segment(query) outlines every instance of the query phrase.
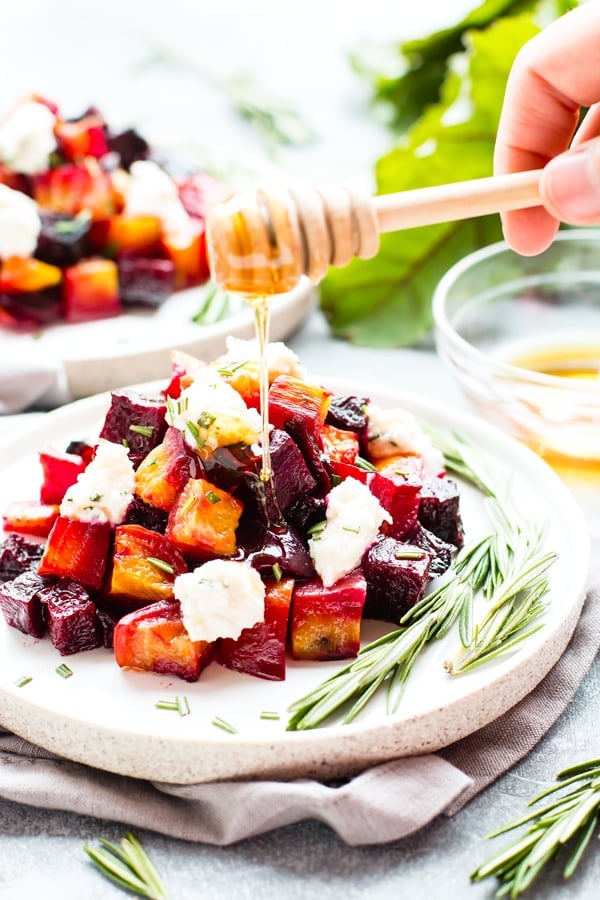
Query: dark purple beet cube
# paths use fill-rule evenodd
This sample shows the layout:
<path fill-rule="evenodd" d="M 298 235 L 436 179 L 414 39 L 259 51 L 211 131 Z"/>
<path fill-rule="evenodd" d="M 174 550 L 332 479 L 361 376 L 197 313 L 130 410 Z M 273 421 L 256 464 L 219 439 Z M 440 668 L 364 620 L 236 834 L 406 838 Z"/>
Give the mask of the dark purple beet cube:
<path fill-rule="evenodd" d="M 286 518 L 289 522 L 297 527 L 301 532 L 306 534 L 312 526 L 325 519 L 326 515 L 326 500 L 324 497 L 302 496 L 298 496 L 286 513 Z"/>
<path fill-rule="evenodd" d="M 107 143 L 109 151 L 118 154 L 122 168 L 129 171 L 130 167 L 134 161 L 147 159 L 149 154 L 149 145 L 147 141 L 133 129 L 130 128 L 119 132 L 109 132 L 107 135 Z"/>
<path fill-rule="evenodd" d="M 94 649 L 103 645 L 103 636 L 98 622 L 96 608 L 86 590 L 74 580 L 66 578 L 59 580 L 56 584 L 46 587 L 40 593 L 40 599 L 46 604 L 49 634 L 52 642 L 61 655 L 68 655 L 82 651 Z"/>
<path fill-rule="evenodd" d="M 175 291 L 175 265 L 171 260 L 163 259 L 135 257 L 123 257 L 118 260 L 119 294 L 124 305 L 139 305 L 157 308 Z"/>
<path fill-rule="evenodd" d="M 40 598 L 40 593 L 49 584 L 49 579 L 43 577 L 32 571 L 27 571 L 0 587 L 0 606 L 8 625 L 36 638 L 42 638 L 46 632 L 47 624 L 46 609 Z"/>
<path fill-rule="evenodd" d="M 36 571 L 44 550 L 44 546 L 12 532 L 0 545 L 0 582 L 13 579 L 25 572 L 32 569 Z"/>
<path fill-rule="evenodd" d="M 460 496 L 457 483 L 453 479 L 446 477 L 433 477 L 425 479 L 422 486 L 418 518 L 421 524 L 427 529 L 443 540 L 459 548 L 463 546 L 464 540 L 464 531 L 460 511 Z"/>
<path fill-rule="evenodd" d="M 310 494 L 316 489 L 317 485 L 307 466 L 302 454 L 290 435 L 281 429 L 273 428 L 270 434 L 270 444 L 271 462 L 276 496 L 281 511 L 285 514 L 294 500 L 298 497 Z"/>
<path fill-rule="evenodd" d="M 133 390 L 119 390 L 112 393 L 110 407 L 105 418 L 100 437 L 117 444 L 128 446 L 130 458 L 136 467 L 149 452 L 162 441 L 167 427 L 165 420 L 166 404 L 162 399 L 152 399 L 144 397 Z"/>
<path fill-rule="evenodd" d="M 364 554 L 361 567 L 367 582 L 367 591 L 363 617 L 398 623 L 406 612 L 422 599 L 429 581 L 429 573 L 432 560 L 430 553 L 413 544 L 407 544 L 386 536 L 371 546 Z"/>
<path fill-rule="evenodd" d="M 132 524 L 139 525 L 149 530 L 164 534 L 166 527 L 168 517 L 168 513 L 147 503 L 137 496 L 134 497 L 128 508 L 125 521 L 125 524 Z"/>
<path fill-rule="evenodd" d="M 326 423 L 338 428 L 355 432 L 360 436 L 365 436 L 368 424 L 366 409 L 370 401 L 366 398 L 349 395 L 333 396 L 326 418 Z"/>
<path fill-rule="evenodd" d="M 328 471 L 323 461 L 323 450 L 318 444 L 314 434 L 309 428 L 307 423 L 301 416 L 292 416 L 285 424 L 285 429 L 296 444 L 300 451 L 310 472 L 316 482 L 318 494 L 325 495 L 331 490 L 331 479 Z"/>
<path fill-rule="evenodd" d="M 241 522 L 237 535 L 237 542 L 248 563 L 265 577 L 272 578 L 274 574 L 274 566 L 278 566 L 283 576 L 299 579 L 313 578 L 315 573 L 307 542 L 302 538 L 293 526 L 286 526 L 283 530 L 261 526 L 249 516 Z"/>
<path fill-rule="evenodd" d="M 48 324 L 58 320 L 62 317 L 62 299 L 60 286 L 54 286 L 36 291 L 26 291 L 10 293 L 6 292 L 0 292 L 0 306 L 9 313 L 11 317 L 26 327 L 30 327 Z"/>
<path fill-rule="evenodd" d="M 118 612 L 98 607 L 96 611 L 97 615 L 98 626 L 101 638 L 101 645 L 107 649 L 113 649 L 114 644 L 113 639 L 115 626 L 121 616 Z"/>
<path fill-rule="evenodd" d="M 404 537 L 404 541 L 414 544 L 424 550 L 431 554 L 432 558 L 429 574 L 430 579 L 440 576 L 448 569 L 451 563 L 456 547 L 442 540 L 430 531 L 417 522 L 414 526 Z"/>
<path fill-rule="evenodd" d="M 91 254 L 89 236 L 91 225 L 91 219 L 86 216 L 71 217 L 61 213 L 45 212 L 41 216 L 42 224 L 37 247 L 35 253 L 35 257 L 49 264 L 62 268 L 73 265 L 83 258 Z"/>

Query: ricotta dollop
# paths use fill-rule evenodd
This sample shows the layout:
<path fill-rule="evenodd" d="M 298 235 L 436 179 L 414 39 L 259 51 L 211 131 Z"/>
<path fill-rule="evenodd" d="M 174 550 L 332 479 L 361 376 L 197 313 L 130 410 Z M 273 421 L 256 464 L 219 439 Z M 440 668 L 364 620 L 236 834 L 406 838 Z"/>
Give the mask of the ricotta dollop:
<path fill-rule="evenodd" d="M 46 105 L 33 101 L 26 101 L 16 106 L 0 124 L 0 160 L 11 167 L 14 171 L 27 175 L 36 175 L 48 169 L 50 155 L 57 147 L 54 129 L 56 117 Z"/>
<path fill-rule="evenodd" d="M 349 477 L 332 489 L 327 498 L 326 521 L 324 529 L 317 535 L 309 540 L 309 550 L 316 570 L 326 587 L 330 586 L 342 577 L 352 571 L 359 563 L 366 549 L 373 543 L 383 522 L 392 522 L 391 516 L 380 504 L 366 485 L 353 478 Z"/>
<path fill-rule="evenodd" d="M 180 602 L 184 626 L 192 640 L 211 642 L 219 638 L 238 638 L 244 628 L 250 627 L 264 619 L 264 608 L 265 588 L 258 572 L 245 562 L 220 559 L 216 559 L 204 563 L 192 572 L 178 575 L 174 583 L 174 596 Z"/>
<path fill-rule="evenodd" d="M 304 380 L 306 376 L 306 370 L 300 363 L 298 356 L 283 342 L 273 342 L 266 345 L 266 361 L 270 382 L 278 375 L 283 374 Z M 256 339 L 246 340 L 228 336 L 226 340 L 227 352 L 218 358 L 214 364 L 218 369 L 230 365 L 235 366 L 248 362 L 259 363 L 259 347 Z"/>
<path fill-rule="evenodd" d="M 31 256 L 35 250 L 41 228 L 41 220 L 35 203 L 31 198 L 19 191 L 0 185 L 0 259 L 6 259 L 12 256 L 25 257 Z"/>
<path fill-rule="evenodd" d="M 423 431 L 414 415 L 408 411 L 400 408 L 383 409 L 374 403 L 367 406 L 369 453 L 371 459 L 382 459 L 402 453 L 420 455 L 423 461 L 424 475 L 435 475 L 444 471 L 444 461 L 442 453 L 434 447 L 429 437 Z"/>
<path fill-rule="evenodd" d="M 147 160 L 138 160 L 131 165 L 130 176 L 125 189 L 125 214 L 131 216 L 152 216 L 160 219 L 167 234 L 171 239 L 184 245 L 189 242 L 191 221 L 180 199 L 177 187 L 169 175 L 154 162 Z"/>
<path fill-rule="evenodd" d="M 132 501 L 135 484 L 135 472 L 126 447 L 104 440 L 100 440 L 93 459 L 79 476 L 76 483 L 67 489 L 60 507 L 61 515 L 89 522 L 108 522 L 112 525 L 117 525 L 124 521 L 129 505 Z"/>

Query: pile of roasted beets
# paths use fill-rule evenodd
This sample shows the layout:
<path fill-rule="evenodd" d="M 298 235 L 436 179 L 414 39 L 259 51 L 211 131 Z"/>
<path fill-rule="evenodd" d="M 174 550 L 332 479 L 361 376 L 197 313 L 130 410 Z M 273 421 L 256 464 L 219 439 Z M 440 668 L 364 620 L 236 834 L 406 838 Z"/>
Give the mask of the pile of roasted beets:
<path fill-rule="evenodd" d="M 357 654 L 363 616 L 393 623 L 422 598 L 431 579 L 443 573 L 463 540 L 457 485 L 443 473 L 424 479 L 421 457 L 401 454 L 369 465 L 365 396 L 332 396 L 327 390 L 285 374 L 273 379 L 269 394 L 270 441 L 273 477 L 266 485 L 260 478 L 261 457 L 240 442 L 203 455 L 190 448 L 179 430 L 166 424 L 167 398 L 179 397 L 182 373 L 176 372 L 168 388 L 157 400 L 126 390 L 114 392 L 101 432 L 103 438 L 127 446 L 136 470 L 136 493 L 123 524 L 87 523 L 58 514 L 63 494 L 93 457 L 95 447 L 85 442 L 71 442 L 64 453 L 50 451 L 39 454 L 43 477 L 39 500 L 14 503 L 3 514 L 6 537 L 0 551 L 0 606 L 8 624 L 39 639 L 47 633 L 62 655 L 102 646 L 113 647 L 118 665 L 169 674 L 194 682 L 210 661 L 266 679 L 279 680 L 285 678 L 286 654 L 301 660 L 343 659 Z M 238 639 L 221 639 L 211 644 L 190 640 L 183 624 L 179 604 L 173 597 L 174 577 L 218 556 L 246 560 L 261 573 L 266 589 L 264 621 L 244 630 Z M 378 539 L 365 552 L 359 567 L 327 588 L 316 574 L 307 545 L 311 529 L 325 518 L 328 491 L 349 476 L 367 485 L 394 521 L 382 525 Z M 241 392 L 249 407 L 258 405 L 258 384 L 241 366 L 226 379 Z"/>
<path fill-rule="evenodd" d="M 180 167 L 158 158 L 145 139 L 132 129 L 113 132 L 97 108 L 90 108 L 74 120 L 62 118 L 56 105 L 36 96 L 35 100 L 46 104 L 57 117 L 54 129 L 57 147 L 48 170 L 28 177 L 0 163 L 0 183 L 29 195 L 36 203 L 43 223 L 37 247 L 32 257 L 9 257 L 0 265 L 0 325 L 21 330 L 59 321 L 74 323 L 119 315 L 125 308 L 156 308 L 176 290 L 204 283 L 209 278 L 205 237 L 205 218 L 210 205 L 228 194 L 226 188 L 206 173 Z M 171 175 L 191 224 L 185 241 L 171 239 L 156 215 L 124 215 L 123 175 L 136 160 L 156 160 Z"/>

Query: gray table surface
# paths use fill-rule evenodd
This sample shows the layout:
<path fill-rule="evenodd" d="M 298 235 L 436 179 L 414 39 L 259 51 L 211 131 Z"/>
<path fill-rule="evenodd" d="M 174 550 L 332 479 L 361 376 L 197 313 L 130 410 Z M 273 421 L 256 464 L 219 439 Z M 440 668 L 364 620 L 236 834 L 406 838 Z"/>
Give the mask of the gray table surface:
<path fill-rule="evenodd" d="M 293 101 L 321 137 L 315 147 L 280 153 L 275 162 L 305 177 L 349 177 L 363 173 L 387 141 L 384 131 L 363 117 L 367 91 L 350 76 L 344 51 L 362 40 L 385 37 L 399 39 L 445 23 L 476 4 L 463 0 L 423 0 L 418 4 L 372 0 L 368 3 L 265 0 L 194 3 L 190 0 L 83 3 L 72 0 L 3 0 L 0 71 L 6 101 L 34 89 L 78 108 L 92 101 L 124 123 L 136 122 L 225 159 L 234 145 L 257 157 L 265 149 L 225 104 L 222 92 L 187 69 L 174 66 L 139 67 L 150 45 L 160 40 L 187 57 L 192 54 L 220 76 L 249 69 L 270 91 Z M 452 819 L 443 817 L 410 838 L 380 847 L 348 848 L 326 827 L 311 820 L 224 848 L 192 844 L 147 833 L 139 833 L 177 900 L 201 896 L 215 900 L 238 898 L 377 897 L 485 898 L 493 896 L 493 884 L 469 885 L 468 873 L 489 854 L 483 835 L 501 823 L 521 815 L 527 798 L 552 781 L 559 768 L 598 755 L 598 723 L 600 719 L 600 665 L 596 661 L 569 708 L 531 754 Z M 81 845 L 100 834 L 117 841 L 124 826 L 61 812 L 45 811 L 0 801 L 0 898 L 26 900 L 39 897 L 98 900 L 125 896 L 91 869 Z M 442 401 L 464 407 L 464 399 L 430 350 L 371 351 L 332 340 L 317 312 L 290 341 L 312 372 L 362 378 L 436 396 Z M 535 896 L 597 898 L 600 873 L 600 856 L 590 851 L 586 863 L 566 887 L 558 874 L 545 876 Z"/>

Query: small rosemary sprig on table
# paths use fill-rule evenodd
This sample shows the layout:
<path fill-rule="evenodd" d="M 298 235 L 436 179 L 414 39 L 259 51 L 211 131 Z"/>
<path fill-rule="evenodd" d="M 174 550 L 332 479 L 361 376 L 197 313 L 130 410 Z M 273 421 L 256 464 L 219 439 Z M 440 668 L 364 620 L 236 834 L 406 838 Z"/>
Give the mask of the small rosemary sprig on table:
<path fill-rule="evenodd" d="M 600 815 L 600 758 L 564 770 L 558 774 L 556 784 L 535 796 L 527 805 L 531 806 L 569 786 L 573 786 L 571 790 L 553 798 L 551 802 L 516 821 L 510 823 L 486 836 L 491 839 L 528 823 L 528 829 L 508 847 L 476 869 L 471 875 L 472 881 L 479 881 L 494 875 L 502 884 L 496 895 L 516 898 L 531 886 L 546 864 L 570 844 L 570 850 L 563 872 L 564 878 L 569 878 L 577 867 L 598 826 Z"/>
<path fill-rule="evenodd" d="M 103 838 L 98 838 L 99 848 L 85 844 L 84 849 L 94 866 L 107 878 L 124 890 L 151 900 L 168 900 L 166 889 L 160 877 L 141 844 L 133 834 L 128 832 L 118 845 Z"/>
<path fill-rule="evenodd" d="M 387 681 L 387 712 L 397 711 L 403 689 L 418 655 L 429 643 L 444 636 L 457 621 L 461 648 L 455 659 L 446 663 L 446 670 L 453 675 L 467 671 L 511 649 L 538 630 L 540 623 L 533 624 L 545 608 L 544 597 L 548 589 L 547 571 L 556 554 L 542 550 L 543 528 L 537 523 L 524 519 L 511 492 L 507 475 L 491 469 L 471 444 L 455 435 L 436 434 L 436 442 L 444 454 L 447 467 L 478 487 L 484 494 L 491 525 L 489 533 L 462 548 L 453 561 L 449 577 L 402 618 L 399 628 L 365 646 L 354 660 L 291 706 L 288 730 L 302 730 L 317 727 L 343 705 L 353 702 L 342 720 L 350 723 Z M 486 611 L 481 621 L 473 624 L 475 594 L 480 590 L 487 601 Z"/>

